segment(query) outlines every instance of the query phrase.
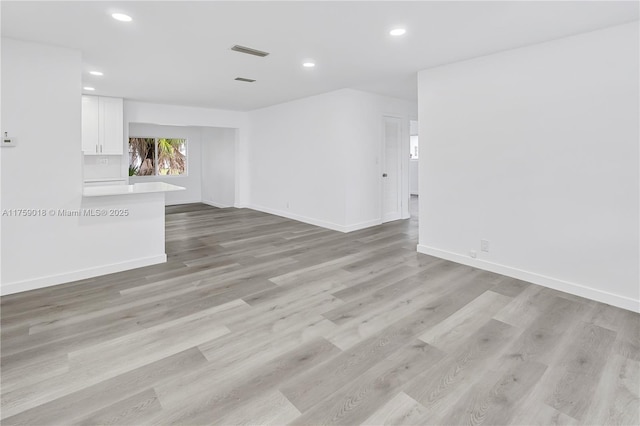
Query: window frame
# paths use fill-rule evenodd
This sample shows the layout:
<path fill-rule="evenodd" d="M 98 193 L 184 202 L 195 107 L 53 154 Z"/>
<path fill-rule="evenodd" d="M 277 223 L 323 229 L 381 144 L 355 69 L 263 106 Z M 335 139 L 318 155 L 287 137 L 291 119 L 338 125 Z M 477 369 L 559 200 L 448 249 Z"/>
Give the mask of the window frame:
<path fill-rule="evenodd" d="M 189 147 L 188 138 L 180 137 L 167 137 L 145 136 L 131 136 L 129 135 L 127 143 L 130 148 L 130 139 L 153 139 L 154 143 L 154 175 L 137 175 L 129 176 L 129 178 L 138 178 L 142 179 L 155 178 L 177 178 L 188 177 L 189 173 Z M 180 139 L 184 141 L 185 151 L 185 169 L 184 173 L 176 175 L 168 174 L 164 175 L 159 173 L 158 152 L 158 139 Z M 127 150 L 128 156 L 128 166 L 131 167 L 131 162 L 130 149 Z"/>

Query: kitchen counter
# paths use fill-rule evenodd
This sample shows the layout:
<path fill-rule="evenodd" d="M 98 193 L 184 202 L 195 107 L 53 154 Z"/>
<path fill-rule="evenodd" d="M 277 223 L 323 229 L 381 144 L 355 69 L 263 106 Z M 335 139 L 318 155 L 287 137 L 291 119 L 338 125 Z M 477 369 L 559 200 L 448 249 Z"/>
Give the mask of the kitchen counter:
<path fill-rule="evenodd" d="M 151 193 L 185 190 L 186 188 L 162 182 L 147 182 L 145 183 L 138 183 L 131 185 L 114 185 L 92 186 L 88 186 L 83 189 L 83 196 L 86 197 L 112 196 Z"/>

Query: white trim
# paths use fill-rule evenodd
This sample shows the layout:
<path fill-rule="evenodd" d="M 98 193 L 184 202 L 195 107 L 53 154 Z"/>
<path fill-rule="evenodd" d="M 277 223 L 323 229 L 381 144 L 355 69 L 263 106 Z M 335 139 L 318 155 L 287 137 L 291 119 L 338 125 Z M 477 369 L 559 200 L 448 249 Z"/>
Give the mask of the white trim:
<path fill-rule="evenodd" d="M 405 207 L 408 213 L 408 199 L 403 201 L 404 196 L 403 185 L 405 178 L 402 158 L 404 151 L 402 147 L 403 131 L 403 127 L 404 117 L 392 114 L 382 114 L 382 123 L 380 149 L 380 154 L 379 177 L 380 215 L 382 223 L 398 220 L 402 218 Z M 382 174 L 386 172 L 386 149 L 387 145 L 386 134 L 386 126 L 388 118 L 395 121 L 398 127 L 397 142 L 397 165 L 398 180 L 396 189 L 398 202 L 396 211 L 384 214 L 384 190 L 385 186 Z M 407 183 L 408 181 L 408 169 L 407 171 Z"/>
<path fill-rule="evenodd" d="M 485 260 L 470 258 L 466 256 L 451 252 L 419 244 L 417 247 L 417 252 L 496 273 L 526 281 L 556 290 L 604 303 L 631 311 L 640 313 L 640 300 L 635 300 L 631 298 L 607 292 L 589 287 L 579 284 L 504 265 L 493 263 Z"/>
<path fill-rule="evenodd" d="M 165 207 L 168 206 L 174 206 L 178 205 L 187 204 L 202 203 L 204 202 L 200 199 L 192 199 L 180 200 L 177 202 L 173 202 L 169 204 L 166 203 L 166 197 L 165 199 Z"/>
<path fill-rule="evenodd" d="M 251 204 L 248 208 L 255 210 L 291 219 L 306 223 L 317 226 L 341 232 L 348 232 L 346 226 L 341 225 L 326 221 L 307 217 L 291 213 L 292 212 L 283 211 L 253 204 Z"/>
<path fill-rule="evenodd" d="M 218 203 L 211 201 L 202 200 L 201 203 L 214 207 L 221 208 L 228 208 L 233 207 L 233 206 L 221 204 L 222 203 Z"/>
<path fill-rule="evenodd" d="M 381 223 L 380 219 L 376 219 L 349 225 L 341 225 L 326 221 L 307 217 L 288 212 L 257 205 L 250 205 L 245 207 L 255 210 L 298 221 L 325 228 L 341 232 L 346 233 L 374 226 L 382 224 Z"/>
<path fill-rule="evenodd" d="M 398 220 L 402 219 L 401 213 L 399 212 L 395 212 L 384 215 L 382 219 L 382 223 L 384 223 Z"/>
<path fill-rule="evenodd" d="M 368 228 L 373 226 L 377 226 L 382 224 L 382 221 L 379 219 L 375 219 L 350 225 L 348 225 L 342 228 L 346 229 L 342 232 L 346 232 L 346 233 L 363 229 Z"/>
<path fill-rule="evenodd" d="M 124 262 L 99 266 L 91 268 L 79 270 L 57 275 L 51 275 L 12 283 L 4 284 L 0 287 L 0 295 L 5 295 L 53 286 L 66 283 L 108 274 L 137 268 L 166 262 L 167 258 L 166 254 L 159 255 L 131 260 Z"/>

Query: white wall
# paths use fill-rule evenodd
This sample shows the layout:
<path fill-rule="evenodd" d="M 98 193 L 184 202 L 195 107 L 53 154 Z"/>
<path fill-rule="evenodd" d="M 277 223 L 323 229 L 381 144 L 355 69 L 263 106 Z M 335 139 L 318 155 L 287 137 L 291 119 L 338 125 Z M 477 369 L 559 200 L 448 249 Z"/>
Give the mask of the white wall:
<path fill-rule="evenodd" d="M 345 232 L 380 223 L 381 210 L 379 181 L 381 177 L 380 158 L 383 115 L 400 116 L 405 124 L 403 131 L 408 140 L 408 118 L 415 113 L 415 104 L 349 89 L 344 89 L 257 110 L 250 112 L 251 130 L 251 207 L 257 209 Z M 408 182 L 404 182 L 404 196 L 408 199 Z M 404 145 L 408 156 L 408 142 Z"/>
<path fill-rule="evenodd" d="M 411 195 L 419 195 L 419 160 L 415 159 L 409 159 L 409 190 Z"/>
<path fill-rule="evenodd" d="M 80 51 L 2 38 L 2 128 L 18 141 L 18 147 L 3 148 L 0 171 L 2 184 L 2 209 L 44 209 L 48 216 L 30 217 L 3 216 L 1 220 L 2 238 L 2 263 L 0 291 L 4 294 L 41 287 L 164 261 L 164 227 L 163 194 L 135 197 L 107 197 L 96 199 L 82 199 L 81 110 L 81 58 Z M 128 217 L 68 217 L 52 216 L 49 210 L 96 208 L 128 208 L 130 213 Z"/>
<path fill-rule="evenodd" d="M 121 178 L 126 178 L 126 174 L 123 174 L 122 163 L 123 159 L 127 156 L 119 155 L 98 156 L 92 155 L 84 155 L 83 179 L 98 179 Z M 102 163 L 106 160 L 106 164 Z"/>
<path fill-rule="evenodd" d="M 419 251 L 509 275 L 632 310 L 640 311 L 639 232 L 639 151 L 638 26 L 637 22 L 419 72 L 420 170 L 420 240 Z M 480 239 L 490 240 L 490 253 L 480 252 Z M 478 259 L 471 259 L 469 250 L 477 250 Z"/>
<path fill-rule="evenodd" d="M 338 91 L 260 109 L 250 112 L 251 130 L 251 207 L 257 209 L 336 229 L 345 225 L 345 199 L 344 176 L 346 154 L 343 147 L 346 143 L 345 128 L 341 106 L 346 93 Z"/>
<path fill-rule="evenodd" d="M 179 126 L 168 126 L 152 124 L 138 123 L 129 123 L 129 137 L 178 138 L 187 139 L 187 174 L 183 176 L 133 176 L 129 178 L 129 183 L 132 184 L 142 182 L 159 181 L 184 187 L 185 191 L 166 192 L 166 204 L 170 205 L 190 203 L 197 203 L 202 201 L 201 190 L 201 168 L 202 146 L 202 131 L 199 127 Z"/>
<path fill-rule="evenodd" d="M 235 164 L 237 130 L 226 128 L 202 128 L 202 156 L 201 160 L 202 168 L 202 202 L 221 208 L 234 206 L 235 202 L 236 173 Z"/>
<path fill-rule="evenodd" d="M 409 185 L 408 178 L 409 156 L 409 120 L 417 118 L 417 106 L 415 102 L 392 98 L 361 91 L 346 89 L 344 120 L 346 140 L 347 172 L 346 178 L 347 226 L 354 229 L 375 225 L 381 221 L 381 187 L 383 170 L 380 161 L 382 150 L 383 128 L 383 116 L 389 116 L 401 118 L 401 188 L 402 218 L 409 218 Z"/>
<path fill-rule="evenodd" d="M 129 123 L 144 123 L 174 126 L 187 126 L 233 128 L 238 130 L 235 156 L 237 164 L 235 172 L 236 184 L 235 207 L 246 207 L 249 203 L 250 195 L 250 183 L 249 152 L 248 154 L 250 128 L 248 118 L 248 113 L 242 112 L 160 104 L 124 100 L 124 112 L 125 130 Z M 124 139 L 128 140 L 128 136 Z"/>

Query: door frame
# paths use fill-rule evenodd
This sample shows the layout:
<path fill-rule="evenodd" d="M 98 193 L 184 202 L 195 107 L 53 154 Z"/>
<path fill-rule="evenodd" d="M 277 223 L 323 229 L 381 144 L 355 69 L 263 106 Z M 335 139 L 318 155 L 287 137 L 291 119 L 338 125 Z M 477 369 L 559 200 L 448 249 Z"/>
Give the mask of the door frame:
<path fill-rule="evenodd" d="M 380 159 L 378 170 L 379 193 L 380 201 L 380 217 L 381 223 L 384 223 L 405 218 L 405 208 L 408 208 L 407 200 L 404 200 L 403 191 L 403 184 L 406 180 L 408 184 L 408 174 L 406 177 L 404 172 L 409 172 L 405 168 L 402 158 L 404 150 L 402 149 L 403 131 L 403 125 L 406 118 L 393 114 L 383 114 L 381 122 L 380 153 Z M 385 127 L 387 119 L 392 119 L 398 121 L 397 165 L 398 169 L 398 180 L 396 189 L 398 197 L 398 215 L 390 219 L 386 219 L 384 213 L 384 177 L 381 175 L 385 172 L 386 158 L 386 131 Z"/>

